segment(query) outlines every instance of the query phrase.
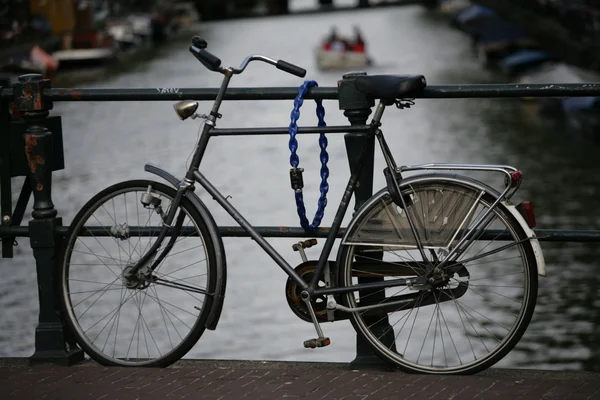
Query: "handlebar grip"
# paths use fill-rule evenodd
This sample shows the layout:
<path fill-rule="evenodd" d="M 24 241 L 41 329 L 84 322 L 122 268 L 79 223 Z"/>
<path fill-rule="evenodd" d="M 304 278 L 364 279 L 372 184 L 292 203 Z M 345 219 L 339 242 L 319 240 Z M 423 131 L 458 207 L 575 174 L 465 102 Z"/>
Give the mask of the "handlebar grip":
<path fill-rule="evenodd" d="M 282 60 L 278 60 L 276 64 L 276 67 L 281 70 L 292 74 L 302 78 L 306 76 L 306 70 L 293 64 L 287 62 Z"/>
<path fill-rule="evenodd" d="M 207 43 L 205 40 L 198 36 L 193 36 L 192 41 L 192 45 L 193 45 L 198 48 L 202 49 L 206 49 L 207 45 Z"/>
<path fill-rule="evenodd" d="M 201 49 L 193 45 L 188 49 L 196 58 L 199 61 L 207 68 L 213 71 L 217 71 L 221 64 L 221 60 L 217 57 L 209 52 Z"/>

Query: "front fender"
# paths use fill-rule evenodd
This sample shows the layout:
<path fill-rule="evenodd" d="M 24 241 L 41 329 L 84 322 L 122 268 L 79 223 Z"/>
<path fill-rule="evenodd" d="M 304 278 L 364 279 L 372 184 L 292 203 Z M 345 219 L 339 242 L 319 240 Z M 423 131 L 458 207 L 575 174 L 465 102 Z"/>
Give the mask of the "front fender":
<path fill-rule="evenodd" d="M 206 324 L 206 328 L 210 330 L 215 330 L 222 311 L 226 289 L 226 277 L 227 273 L 225 252 L 223 242 L 216 223 L 207 208 L 197 195 L 193 191 L 188 191 L 185 195 L 192 203 L 195 207 L 211 232 L 211 240 L 214 245 L 214 249 L 216 258 L 217 279 L 213 302 Z M 176 188 L 179 187 L 180 180 L 168 172 L 157 166 L 150 164 L 146 164 L 143 169 L 162 178 Z"/>

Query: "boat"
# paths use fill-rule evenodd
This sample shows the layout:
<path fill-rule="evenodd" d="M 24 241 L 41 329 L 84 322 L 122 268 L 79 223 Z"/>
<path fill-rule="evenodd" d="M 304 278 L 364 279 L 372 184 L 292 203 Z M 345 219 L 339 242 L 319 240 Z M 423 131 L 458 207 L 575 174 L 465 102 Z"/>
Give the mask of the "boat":
<path fill-rule="evenodd" d="M 598 74 L 561 62 L 547 64 L 529 73 L 522 76 L 519 83 L 526 84 L 561 84 L 595 82 L 600 81 L 600 77 Z M 553 97 L 524 98 L 522 100 L 535 101 L 538 105 L 540 113 L 556 115 L 557 114 L 578 112 L 583 110 L 596 108 L 600 101 L 600 97 L 595 96 L 589 97 L 579 97 L 563 98 Z"/>
<path fill-rule="evenodd" d="M 553 56 L 547 52 L 542 50 L 520 50 L 514 53 L 513 53 L 506 57 L 502 58 L 499 62 L 500 69 L 506 74 L 512 76 L 526 73 L 530 70 L 534 69 L 543 64 L 555 60 Z"/>
<path fill-rule="evenodd" d="M 453 24 L 462 30 L 466 30 L 471 22 L 491 17 L 495 15 L 495 11 L 486 7 L 477 4 L 473 4 L 457 13 L 453 19 Z"/>
<path fill-rule="evenodd" d="M 587 141 L 598 141 L 600 133 L 600 96 L 587 96 L 585 97 L 550 97 L 524 98 L 522 99 L 536 106 L 537 112 L 547 118 L 557 119 L 563 118 L 568 131 L 571 135 Z M 596 82 L 600 81 L 600 76 L 594 72 L 589 71 L 561 62 L 547 64 L 521 77 L 520 84 L 562 84 Z"/>
<path fill-rule="evenodd" d="M 370 60 L 367 55 L 363 52 L 340 50 L 327 50 L 319 46 L 316 50 L 316 58 L 317 66 L 322 70 L 341 70 L 345 69 L 348 70 L 365 68 L 371 64 Z"/>
<path fill-rule="evenodd" d="M 355 38 L 352 40 L 338 35 L 337 30 L 333 27 L 328 37 L 315 50 L 315 57 L 318 68 L 322 70 L 344 70 L 361 69 L 370 65 L 371 61 L 366 52 L 364 39 L 358 27 L 354 25 L 354 30 Z"/>
<path fill-rule="evenodd" d="M 539 50 L 539 45 L 529 34 L 526 29 L 516 25 L 497 16 L 489 16 L 491 17 L 477 19 L 467 25 L 463 25 L 463 29 L 473 37 L 475 50 L 479 58 L 484 65 L 494 65 L 502 59 L 519 50 Z"/>
<path fill-rule="evenodd" d="M 126 20 L 121 21 L 115 21 L 108 23 L 106 28 L 108 33 L 114 40 L 118 46 L 122 50 L 127 50 L 136 47 L 142 43 L 142 39 L 138 36 L 135 35 L 133 28 L 133 24 Z"/>
<path fill-rule="evenodd" d="M 161 14 L 157 12 L 149 13 L 140 13 L 142 12 L 130 14 L 127 18 L 132 25 L 133 33 L 144 41 L 148 40 L 155 43 L 163 41 L 169 37 L 178 30 L 179 26 L 178 20 L 171 18 L 171 14 Z"/>
<path fill-rule="evenodd" d="M 116 56 L 116 51 L 114 47 L 100 47 L 98 48 L 90 48 L 72 49 L 55 51 L 52 55 L 53 58 L 59 62 L 61 69 L 70 68 L 74 68 L 82 66 L 87 66 L 103 64 L 113 60 Z"/>
<path fill-rule="evenodd" d="M 128 16 L 127 19 L 131 24 L 134 35 L 138 36 L 141 40 L 145 40 L 151 38 L 152 34 L 152 21 L 150 13 L 133 13 Z"/>

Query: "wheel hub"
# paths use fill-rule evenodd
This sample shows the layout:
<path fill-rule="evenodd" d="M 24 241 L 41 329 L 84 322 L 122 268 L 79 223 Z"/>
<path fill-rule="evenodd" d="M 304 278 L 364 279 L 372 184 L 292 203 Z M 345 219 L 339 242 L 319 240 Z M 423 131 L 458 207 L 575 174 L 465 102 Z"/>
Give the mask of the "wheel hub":
<path fill-rule="evenodd" d="M 144 289 L 148 287 L 151 281 L 148 277 L 149 273 L 144 270 L 147 268 L 141 268 L 136 274 L 134 270 L 134 265 L 128 265 L 123 271 L 121 278 L 124 286 L 130 289 Z"/>
<path fill-rule="evenodd" d="M 457 264 L 450 267 L 440 268 L 436 266 L 430 273 L 416 278 L 413 281 L 411 287 L 416 290 L 427 290 L 438 289 L 450 286 L 450 282 L 453 277 L 457 276 L 460 278 L 464 278 L 469 276 L 468 272 L 463 264 Z"/>
<path fill-rule="evenodd" d="M 429 278 L 428 280 L 434 289 L 435 288 L 442 286 L 446 286 L 448 283 L 450 279 L 450 275 L 444 270 L 436 267 L 433 271 L 433 273 Z"/>

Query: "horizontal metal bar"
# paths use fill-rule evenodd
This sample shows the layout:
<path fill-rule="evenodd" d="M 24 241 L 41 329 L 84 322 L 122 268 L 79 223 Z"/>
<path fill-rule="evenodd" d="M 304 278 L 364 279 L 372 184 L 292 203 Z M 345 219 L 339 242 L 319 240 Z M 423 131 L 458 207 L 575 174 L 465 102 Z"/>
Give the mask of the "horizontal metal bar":
<path fill-rule="evenodd" d="M 215 128 L 210 130 L 210 136 L 226 136 L 249 135 L 268 135 L 289 134 L 289 127 L 264 127 L 262 128 L 222 128 L 224 129 Z M 363 133 L 372 128 L 368 125 L 360 126 L 349 126 L 337 126 L 315 127 L 298 127 L 298 134 L 321 133 L 345 133 L 354 132 Z"/>
<path fill-rule="evenodd" d="M 567 97 L 600 96 L 600 83 L 585 83 L 577 84 L 477 84 L 455 85 L 430 85 L 423 92 L 409 97 L 434 99 L 453 98 L 539 97 Z M 203 101 L 216 99 L 218 88 L 121 88 L 107 89 L 95 88 L 91 89 L 81 88 L 53 88 L 44 90 L 44 97 L 54 101 L 155 101 L 182 100 L 186 99 Z M 298 87 L 255 87 L 253 88 L 228 88 L 224 100 L 293 100 L 297 95 Z M 338 100 L 338 87 L 314 87 L 309 89 L 304 99 Z M 2 89 L 0 96 L 2 100 L 13 100 L 13 95 L 12 89 Z"/>
<path fill-rule="evenodd" d="M 296 227 L 273 226 L 254 227 L 260 235 L 267 237 L 284 238 L 284 237 L 299 238 L 326 238 L 330 228 L 319 228 L 314 232 L 307 234 L 302 228 Z M 0 237 L 29 237 L 29 226 L 10 227 L 6 226 L 0 226 Z M 249 237 L 248 233 L 238 226 L 220 226 L 219 233 L 224 237 Z M 143 235 L 147 236 L 152 235 L 156 235 L 160 228 L 158 227 L 134 227 L 130 227 L 131 236 Z M 106 236 L 110 236 L 110 226 L 97 226 L 88 228 L 88 232 L 83 233 L 82 236 L 91 236 L 91 234 L 99 237 Z M 192 227 L 182 227 L 182 235 L 193 235 L 194 231 Z M 67 235 L 68 227 L 64 226 L 56 228 L 59 235 Z M 344 231 L 342 228 L 338 234 L 338 237 L 342 237 Z"/>
<path fill-rule="evenodd" d="M 219 89 L 215 88 L 151 88 L 105 89 L 54 88 L 44 90 L 44 96 L 54 101 L 140 101 L 191 100 L 206 101 L 215 99 Z M 255 88 L 228 88 L 223 100 L 273 100 L 294 99 L 298 94 L 298 87 L 259 87 Z M 315 87 L 310 89 L 304 97 L 306 99 L 328 99 L 335 100 L 339 97 L 337 87 Z"/>
<path fill-rule="evenodd" d="M 600 230 L 571 230 L 549 229 L 536 229 L 534 231 L 540 241 L 551 242 L 600 242 Z M 265 237 L 282 238 L 326 238 L 330 230 L 328 227 L 322 228 L 318 228 L 315 232 L 307 233 L 301 228 L 297 227 L 275 226 L 260 226 L 255 228 L 259 234 Z M 0 237 L 29 237 L 29 227 L 25 226 L 12 227 L 4 226 L 0 226 Z M 241 227 L 233 226 L 219 226 L 219 232 L 224 237 L 250 237 Z M 507 240 L 512 239 L 510 235 L 504 231 L 498 230 L 488 230 L 481 236 L 480 240 Z M 130 227 L 131 236 L 142 235 L 157 234 L 159 227 L 134 227 Z M 89 228 L 90 234 L 97 236 L 110 236 L 110 227 L 97 226 Z M 192 227 L 182 227 L 182 235 L 189 235 L 193 233 Z M 58 234 L 63 235 L 67 234 L 68 226 L 57 228 Z M 342 227 L 336 236 L 340 238 L 344 235 L 345 229 Z M 82 236 L 89 235 L 85 232 Z"/>
<path fill-rule="evenodd" d="M 480 84 L 458 85 L 445 85 L 429 86 L 424 90 L 423 95 L 411 96 L 417 98 L 490 98 L 501 97 L 505 98 L 512 97 L 571 97 L 600 96 L 600 83 L 586 83 L 582 84 Z"/>

